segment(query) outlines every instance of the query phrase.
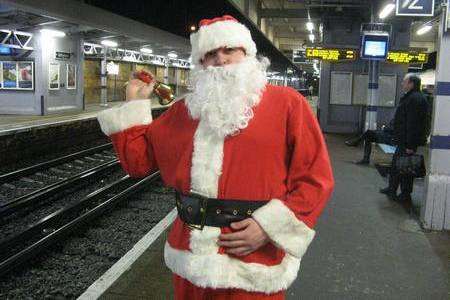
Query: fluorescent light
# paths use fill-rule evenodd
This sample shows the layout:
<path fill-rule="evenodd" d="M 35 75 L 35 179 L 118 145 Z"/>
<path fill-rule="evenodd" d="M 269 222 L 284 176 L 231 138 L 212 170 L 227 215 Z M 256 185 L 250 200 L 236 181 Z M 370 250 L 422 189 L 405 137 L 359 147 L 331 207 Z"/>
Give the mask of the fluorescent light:
<path fill-rule="evenodd" d="M 173 58 L 174 59 L 178 57 L 178 55 L 177 54 L 173 52 L 170 52 L 166 55 L 170 58 Z"/>
<path fill-rule="evenodd" d="M 309 34 L 309 40 L 312 42 L 314 42 L 315 38 L 314 34 Z"/>
<path fill-rule="evenodd" d="M 140 52 L 147 54 L 151 54 L 153 53 L 152 49 L 146 47 L 142 47 L 141 49 L 140 47 Z"/>
<path fill-rule="evenodd" d="M 306 26 L 307 30 L 312 31 L 314 28 L 314 24 L 310 21 L 309 20 L 306 24 Z"/>
<path fill-rule="evenodd" d="M 422 25 L 416 32 L 417 35 L 422 35 L 428 32 L 432 29 L 433 26 L 429 24 L 424 24 L 426 25 Z"/>
<path fill-rule="evenodd" d="M 383 19 L 390 15 L 393 11 L 395 7 L 395 4 L 393 3 L 389 3 L 380 11 L 379 16 L 380 19 Z"/>
<path fill-rule="evenodd" d="M 101 44 L 108 47 L 116 48 L 118 45 L 118 43 L 114 41 L 110 40 L 103 40 L 102 39 Z"/>
<path fill-rule="evenodd" d="M 40 31 L 43 35 L 51 37 L 64 37 L 66 35 L 65 32 L 57 30 L 45 29 L 41 29 Z"/>

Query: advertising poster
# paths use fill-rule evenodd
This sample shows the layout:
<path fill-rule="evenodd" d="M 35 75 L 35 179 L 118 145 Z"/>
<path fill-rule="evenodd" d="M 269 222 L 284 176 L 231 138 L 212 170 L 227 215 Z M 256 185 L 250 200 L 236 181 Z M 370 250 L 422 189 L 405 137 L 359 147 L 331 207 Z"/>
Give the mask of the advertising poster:
<path fill-rule="evenodd" d="M 49 66 L 49 90 L 58 90 L 60 87 L 60 64 L 58 63 L 50 63 Z"/>
<path fill-rule="evenodd" d="M 69 89 L 76 89 L 76 65 L 72 64 L 67 64 L 66 81 L 66 88 Z"/>
<path fill-rule="evenodd" d="M 18 88 L 21 89 L 27 89 L 31 90 L 34 88 L 33 83 L 33 62 L 18 62 Z"/>
<path fill-rule="evenodd" d="M 15 62 L 3 62 L 3 68 L 2 72 L 3 78 L 3 88 L 6 89 L 16 89 L 17 87 L 17 63 Z"/>

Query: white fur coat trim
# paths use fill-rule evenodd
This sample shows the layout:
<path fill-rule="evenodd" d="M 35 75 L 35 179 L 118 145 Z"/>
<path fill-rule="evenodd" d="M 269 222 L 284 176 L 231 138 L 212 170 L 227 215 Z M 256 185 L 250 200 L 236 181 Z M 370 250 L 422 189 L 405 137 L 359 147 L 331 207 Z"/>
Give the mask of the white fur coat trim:
<path fill-rule="evenodd" d="M 106 135 L 110 135 L 119 132 L 137 125 L 144 125 L 148 124 L 152 122 L 151 108 L 151 104 L 150 100 L 136 100 L 130 101 L 125 103 L 120 106 L 101 111 L 97 114 L 97 118 L 100 125 L 101 129 Z"/>
<path fill-rule="evenodd" d="M 224 138 L 217 135 L 206 126 L 206 123 L 200 120 L 194 136 L 193 147 L 193 152 L 191 166 L 191 191 L 198 193 L 211 198 L 217 198 L 218 194 L 218 182 L 222 171 Z"/>
<path fill-rule="evenodd" d="M 259 224 L 277 246 L 283 249 L 288 253 L 295 257 L 300 258 L 304 255 L 315 234 L 314 230 L 308 227 L 305 223 L 298 219 L 292 211 L 280 200 L 275 199 L 255 211 L 252 216 Z"/>
<path fill-rule="evenodd" d="M 166 242 L 164 254 L 165 262 L 171 271 L 193 283 L 194 285 L 205 288 L 236 288 L 254 292 L 273 293 L 287 289 L 296 278 L 300 265 L 300 260 L 286 253 L 285 257 L 279 265 L 269 266 L 257 263 L 246 263 L 225 254 L 211 253 L 213 254 L 196 254 L 190 251 L 180 250 L 173 248 Z"/>
<path fill-rule="evenodd" d="M 249 29 L 239 22 L 233 21 L 219 21 L 206 26 L 202 26 L 196 33 L 191 34 L 190 38 L 192 50 L 191 54 L 193 63 L 198 64 L 205 54 L 210 51 L 222 47 L 243 47 L 246 51 L 247 56 L 255 57 L 257 52 L 256 45 L 252 39 Z"/>

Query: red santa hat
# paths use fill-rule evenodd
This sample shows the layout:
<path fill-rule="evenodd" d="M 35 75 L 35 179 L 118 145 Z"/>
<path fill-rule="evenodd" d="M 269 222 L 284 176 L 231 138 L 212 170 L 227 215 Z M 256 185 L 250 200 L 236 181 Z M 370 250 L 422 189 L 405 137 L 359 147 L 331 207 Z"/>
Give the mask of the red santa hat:
<path fill-rule="evenodd" d="M 192 50 L 191 57 L 194 64 L 199 63 L 205 54 L 209 51 L 223 47 L 241 47 L 245 49 L 247 56 L 255 57 L 257 52 L 256 45 L 252 39 L 249 29 L 234 18 L 228 15 L 224 15 L 224 16 L 211 19 L 204 19 L 199 22 L 199 30 L 191 35 L 190 38 Z"/>

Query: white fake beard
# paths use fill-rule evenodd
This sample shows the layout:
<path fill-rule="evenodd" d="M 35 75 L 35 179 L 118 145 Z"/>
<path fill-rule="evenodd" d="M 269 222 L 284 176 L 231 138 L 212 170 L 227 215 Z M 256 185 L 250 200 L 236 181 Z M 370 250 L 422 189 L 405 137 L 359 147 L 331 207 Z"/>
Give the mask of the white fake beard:
<path fill-rule="evenodd" d="M 200 119 L 214 132 L 221 137 L 237 134 L 241 130 L 247 127 L 249 122 L 254 116 L 252 108 L 258 104 L 260 100 L 262 92 L 267 82 L 266 71 L 270 61 L 266 58 L 259 60 L 252 57 L 247 57 L 241 62 L 220 67 L 209 66 L 205 69 L 193 69 L 190 80 L 192 93 L 186 95 L 185 102 L 190 114 L 193 119 Z"/>

